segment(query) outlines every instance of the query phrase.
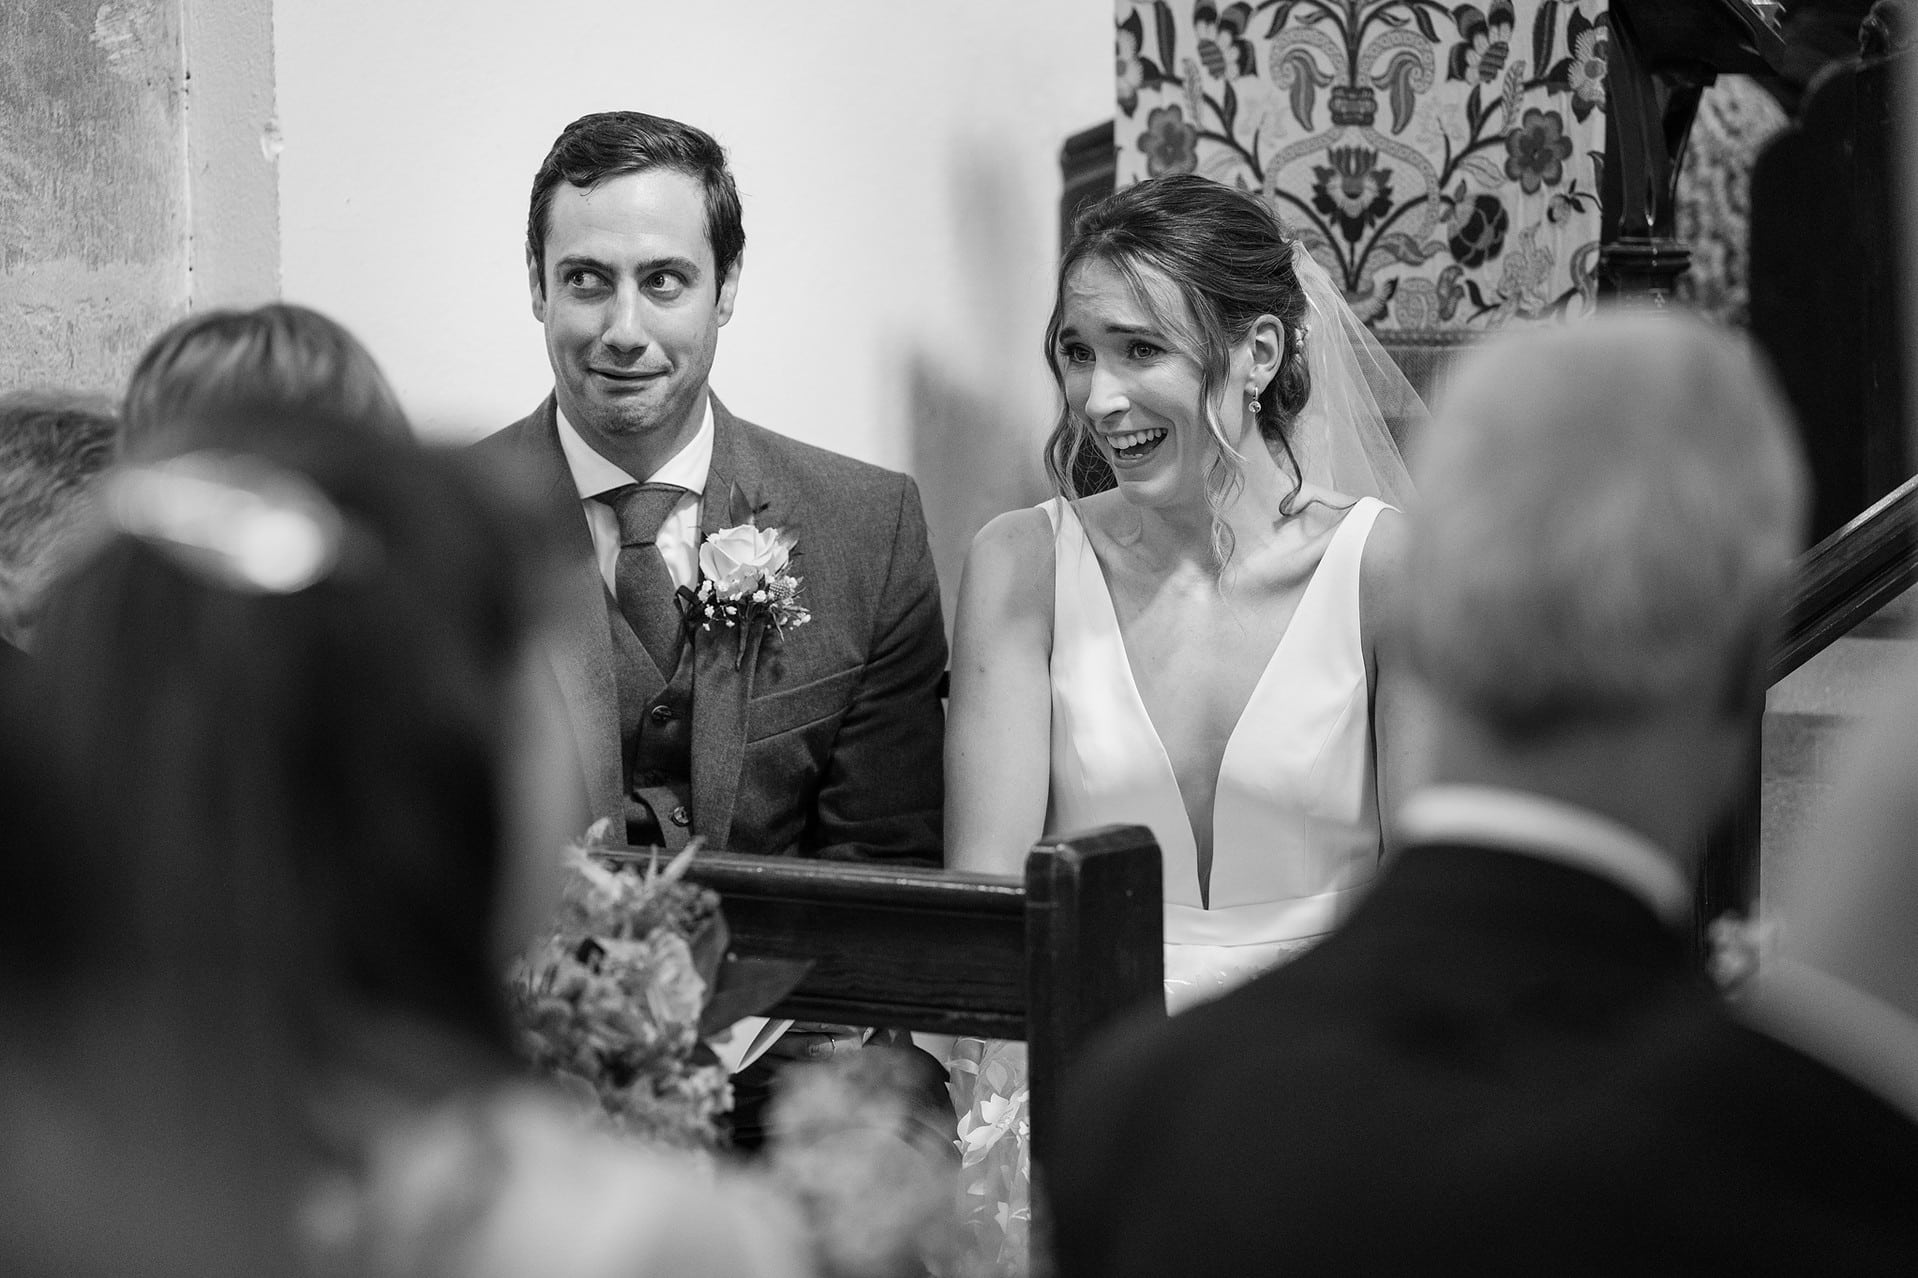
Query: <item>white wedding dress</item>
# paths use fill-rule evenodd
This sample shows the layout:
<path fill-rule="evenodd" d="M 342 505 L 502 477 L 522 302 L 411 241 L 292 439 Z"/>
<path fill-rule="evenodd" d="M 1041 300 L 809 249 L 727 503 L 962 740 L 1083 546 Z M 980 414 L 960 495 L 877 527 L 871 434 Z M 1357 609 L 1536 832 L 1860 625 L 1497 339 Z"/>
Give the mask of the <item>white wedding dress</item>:
<path fill-rule="evenodd" d="M 1046 834 L 1058 835 L 1105 824 L 1140 824 L 1153 830 L 1163 857 L 1165 970 L 1168 1010 L 1175 1012 L 1241 983 L 1331 930 L 1378 871 L 1380 849 L 1366 668 L 1359 621 L 1360 564 L 1366 540 L 1383 504 L 1363 497 L 1345 514 L 1227 742 L 1215 796 L 1209 907 L 1202 902 L 1195 840 L 1173 769 L 1137 690 L 1104 574 L 1071 505 L 1056 499 L 1045 506 L 1055 532 L 1050 789 Z"/>
<path fill-rule="evenodd" d="M 1170 760 L 1137 690 L 1105 575 L 1071 504 L 1059 498 L 1044 504 L 1054 532 L 1055 577 L 1050 675 L 1052 708 L 1048 836 L 1110 824 L 1140 824 L 1153 830 L 1163 857 L 1165 990 L 1172 1013 L 1223 993 L 1308 947 L 1347 914 L 1379 869 L 1381 842 L 1376 802 L 1368 679 L 1360 629 L 1360 569 L 1365 542 L 1384 503 L 1365 496 L 1344 514 L 1228 740 L 1218 775 L 1208 907 L 1201 895 L 1195 838 Z M 951 1067 L 976 1243 L 1002 1255 L 1023 1247 L 1028 1210 L 1024 1046 L 962 1039 Z"/>

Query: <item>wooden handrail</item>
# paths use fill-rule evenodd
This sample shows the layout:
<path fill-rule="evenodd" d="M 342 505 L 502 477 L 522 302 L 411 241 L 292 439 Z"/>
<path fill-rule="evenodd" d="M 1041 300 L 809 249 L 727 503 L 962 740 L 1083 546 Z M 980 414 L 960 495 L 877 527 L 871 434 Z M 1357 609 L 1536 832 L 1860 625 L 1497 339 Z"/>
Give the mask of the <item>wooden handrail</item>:
<path fill-rule="evenodd" d="M 1799 557 L 1786 591 L 1783 633 L 1768 663 L 1768 684 L 1775 685 L 1918 581 L 1918 476 L 1913 477 Z M 1701 959 L 1710 954 L 1709 926 L 1721 913 L 1749 911 L 1758 891 L 1762 780 L 1758 739 L 1762 729 L 1756 715 L 1751 726 L 1754 746 L 1746 787 L 1707 842 L 1694 903 L 1694 936 Z"/>
<path fill-rule="evenodd" d="M 1785 606 L 1784 633 L 1768 664 L 1768 683 L 1776 684 L 1918 582 L 1918 476 L 1913 477 L 1798 558 Z"/>

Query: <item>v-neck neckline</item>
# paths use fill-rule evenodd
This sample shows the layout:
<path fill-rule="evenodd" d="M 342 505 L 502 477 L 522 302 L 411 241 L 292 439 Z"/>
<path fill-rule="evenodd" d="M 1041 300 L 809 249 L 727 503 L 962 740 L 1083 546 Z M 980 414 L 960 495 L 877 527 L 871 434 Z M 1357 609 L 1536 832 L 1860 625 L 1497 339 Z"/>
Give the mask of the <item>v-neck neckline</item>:
<path fill-rule="evenodd" d="M 1085 526 L 1069 502 L 1061 503 L 1066 514 L 1073 520 L 1081 540 L 1094 565 L 1107 620 L 1118 649 L 1125 688 L 1151 742 L 1155 755 L 1179 802 L 1179 811 L 1187 829 L 1202 908 L 1211 909 L 1211 871 L 1217 866 L 1216 838 L 1211 861 L 1200 874 L 1196 830 L 1192 827 L 1191 809 L 1162 737 L 1141 694 L 1105 567 Z M 1358 510 L 1363 499 L 1349 507 L 1327 540 L 1325 548 L 1244 705 L 1239 710 L 1220 755 L 1211 802 L 1212 827 L 1216 837 L 1221 789 L 1226 767 L 1251 708 L 1274 681 L 1280 658 L 1315 592 L 1325 561 L 1330 558 L 1352 515 Z"/>

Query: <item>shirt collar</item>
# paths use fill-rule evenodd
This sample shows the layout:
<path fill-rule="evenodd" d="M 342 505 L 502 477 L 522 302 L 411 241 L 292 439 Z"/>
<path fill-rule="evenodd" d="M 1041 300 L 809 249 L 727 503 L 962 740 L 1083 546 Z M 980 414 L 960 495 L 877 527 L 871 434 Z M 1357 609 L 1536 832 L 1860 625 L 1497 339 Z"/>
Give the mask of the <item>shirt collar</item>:
<path fill-rule="evenodd" d="M 1759 1027 L 1846 1075 L 1918 1123 L 1918 1023 L 1897 1008 L 1852 984 L 1777 952 L 1764 957 L 1753 980 L 1741 992 L 1746 1010 Z"/>
<path fill-rule="evenodd" d="M 579 434 L 555 399 L 555 421 L 560 444 L 581 499 L 586 500 L 635 482 L 636 478 L 591 447 Z M 674 484 L 701 495 L 708 479 L 714 448 L 715 433 L 712 398 L 708 393 L 700 426 L 694 437 L 652 475 L 645 481 Z"/>
<path fill-rule="evenodd" d="M 1482 845 L 1555 861 L 1607 879 L 1636 896 L 1669 924 L 1681 921 L 1690 902 L 1691 890 L 1672 858 L 1635 831 L 1595 812 L 1526 792 L 1490 786 L 1441 785 L 1412 794 L 1401 810 L 1398 825 L 1405 842 Z"/>

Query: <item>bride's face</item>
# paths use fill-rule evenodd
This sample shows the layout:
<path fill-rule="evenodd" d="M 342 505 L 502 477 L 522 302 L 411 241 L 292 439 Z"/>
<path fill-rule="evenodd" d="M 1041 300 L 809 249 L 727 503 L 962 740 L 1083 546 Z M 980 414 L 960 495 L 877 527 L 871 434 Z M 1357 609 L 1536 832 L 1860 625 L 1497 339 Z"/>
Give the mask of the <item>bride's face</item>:
<path fill-rule="evenodd" d="M 1090 423 L 1096 445 L 1111 466 L 1124 496 L 1137 504 L 1160 506 L 1187 501 L 1204 504 L 1204 475 L 1220 447 L 1202 417 L 1203 369 L 1151 306 L 1138 297 L 1126 276 L 1105 260 L 1090 257 L 1070 270 L 1063 285 L 1057 358 L 1068 405 Z M 1237 436 L 1246 430 L 1243 415 L 1225 410 L 1225 428 Z M 1161 291 L 1171 298 L 1178 296 L 1169 283 Z"/>

